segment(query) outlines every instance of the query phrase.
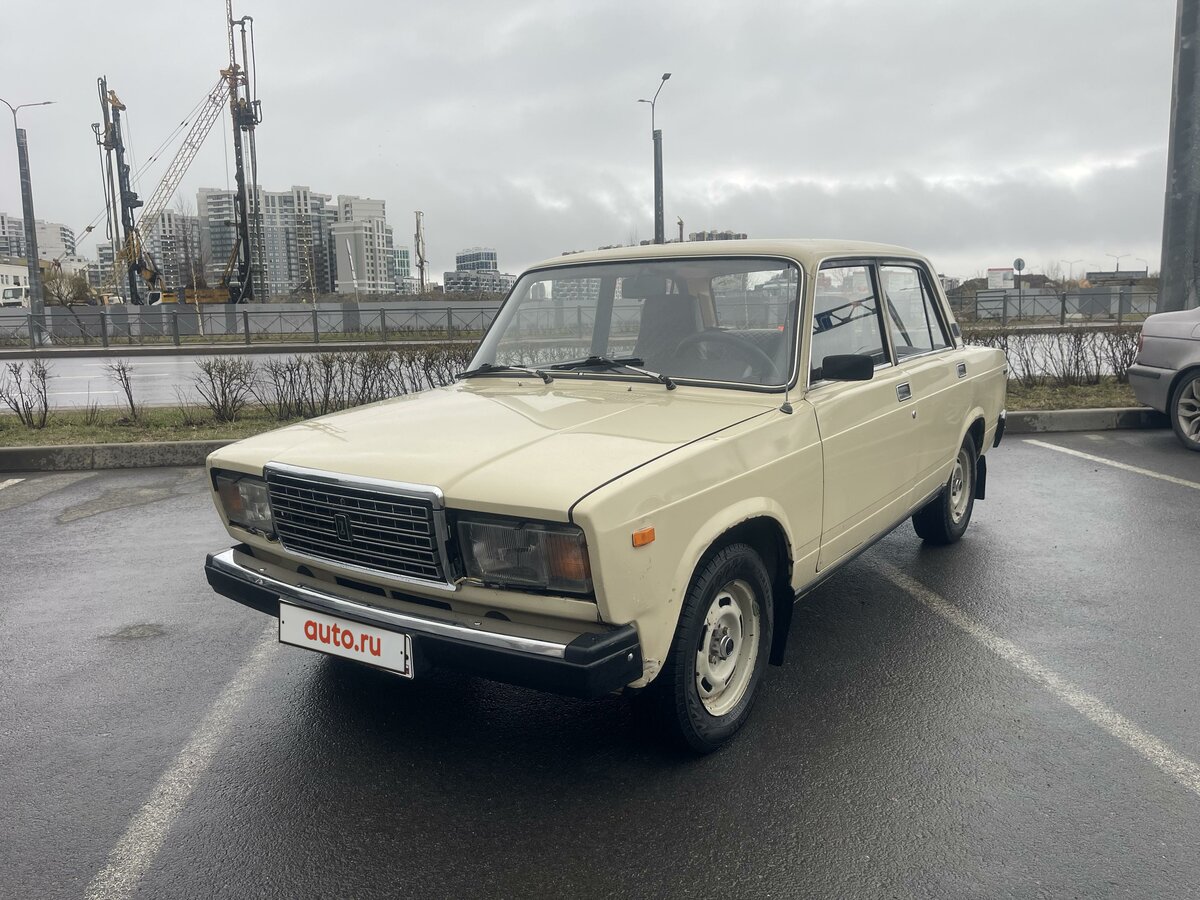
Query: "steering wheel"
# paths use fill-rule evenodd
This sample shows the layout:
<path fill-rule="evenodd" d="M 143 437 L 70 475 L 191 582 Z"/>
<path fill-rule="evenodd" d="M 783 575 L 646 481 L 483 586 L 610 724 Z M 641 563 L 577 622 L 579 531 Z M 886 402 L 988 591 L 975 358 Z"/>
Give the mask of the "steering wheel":
<path fill-rule="evenodd" d="M 757 370 L 764 376 L 774 371 L 777 365 L 768 355 L 752 342 L 738 335 L 716 328 L 709 328 L 683 338 L 677 345 L 674 352 L 678 354 L 697 345 L 709 343 L 722 344 L 736 351 L 747 364 L 747 375 Z"/>

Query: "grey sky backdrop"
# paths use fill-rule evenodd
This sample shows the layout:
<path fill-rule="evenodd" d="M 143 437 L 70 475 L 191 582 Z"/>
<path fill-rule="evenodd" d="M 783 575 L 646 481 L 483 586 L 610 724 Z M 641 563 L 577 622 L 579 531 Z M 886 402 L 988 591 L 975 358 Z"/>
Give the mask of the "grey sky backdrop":
<path fill-rule="evenodd" d="M 411 245 L 412 209 L 425 210 L 428 253 L 437 279 L 463 246 L 494 245 L 507 272 L 560 252 L 653 237 L 650 109 L 635 102 L 653 92 L 663 71 L 674 73 L 659 97 L 657 119 L 664 132 L 667 230 L 734 229 L 758 237 L 846 237 L 906 244 L 929 254 L 942 272 L 968 277 L 1021 254 L 1035 270 L 1064 257 L 1111 268 L 1107 253 L 1130 253 L 1121 268 L 1159 265 L 1175 0 L 791 0 L 787 2 L 577 2 L 546 0 L 409 2 L 237 0 L 233 13 L 255 16 L 263 123 L 258 133 L 260 182 L 271 191 L 302 183 L 319 192 L 383 198 L 399 243 Z M 101 115 L 94 80 L 103 73 L 128 107 L 136 164 L 140 164 L 214 84 L 226 59 L 223 0 L 119 0 L 112 4 L 8 0 L 0 45 L 5 63 L 0 95 L 13 103 L 52 99 L 58 104 L 20 113 L 30 138 L 37 215 L 82 230 L 104 207 L 91 124 Z M 227 114 L 194 164 L 181 191 L 194 204 L 196 187 L 227 185 Z M 15 148 L 7 123 L 0 131 L 0 210 L 21 214 Z M 144 173 L 139 190 L 148 197 L 170 153 Z M 96 231 L 80 252 L 94 257 Z"/>

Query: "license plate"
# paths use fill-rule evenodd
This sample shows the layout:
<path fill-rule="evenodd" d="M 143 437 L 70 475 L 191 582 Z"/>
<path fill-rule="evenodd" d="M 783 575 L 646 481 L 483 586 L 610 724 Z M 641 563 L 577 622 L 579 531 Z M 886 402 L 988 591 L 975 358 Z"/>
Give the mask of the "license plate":
<path fill-rule="evenodd" d="M 388 631 L 297 607 L 281 601 L 279 620 L 279 641 L 292 645 L 361 662 L 393 672 L 407 678 L 413 678 L 412 651 L 411 637 L 407 634 Z"/>

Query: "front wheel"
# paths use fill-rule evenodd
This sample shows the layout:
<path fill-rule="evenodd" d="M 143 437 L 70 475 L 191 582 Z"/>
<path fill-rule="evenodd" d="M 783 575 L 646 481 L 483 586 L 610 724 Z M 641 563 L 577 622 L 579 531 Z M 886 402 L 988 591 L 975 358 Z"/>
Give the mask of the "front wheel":
<path fill-rule="evenodd" d="M 730 739 L 748 718 L 769 653 L 773 623 L 771 579 L 759 555 L 748 545 L 738 543 L 724 548 L 707 560 L 694 577 L 685 600 L 667 662 L 647 691 L 660 717 L 674 737 L 696 753 L 710 753 Z"/>
<path fill-rule="evenodd" d="M 1185 448 L 1195 451 L 1200 451 L 1200 372 L 1193 372 L 1188 375 L 1178 384 L 1173 392 L 1169 409 L 1172 425 L 1177 437 Z"/>
<path fill-rule="evenodd" d="M 947 545 L 957 542 L 965 532 L 970 520 L 974 502 L 977 458 L 973 438 L 967 434 L 957 455 L 949 479 L 940 494 L 915 513 L 912 518 L 915 531 L 925 542 L 937 545 Z"/>

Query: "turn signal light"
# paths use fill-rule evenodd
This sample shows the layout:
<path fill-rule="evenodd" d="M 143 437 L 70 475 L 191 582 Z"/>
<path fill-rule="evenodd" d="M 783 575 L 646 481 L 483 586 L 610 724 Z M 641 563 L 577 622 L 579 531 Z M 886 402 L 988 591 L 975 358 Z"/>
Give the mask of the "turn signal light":
<path fill-rule="evenodd" d="M 632 533 L 632 545 L 636 548 L 651 544 L 655 539 L 655 529 L 651 526 L 639 530 Z"/>

